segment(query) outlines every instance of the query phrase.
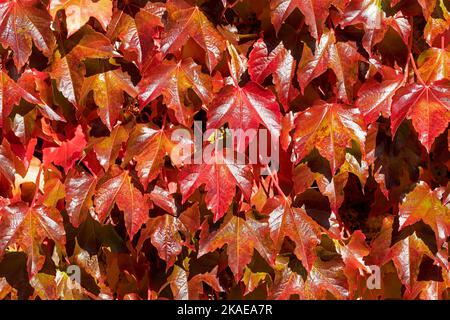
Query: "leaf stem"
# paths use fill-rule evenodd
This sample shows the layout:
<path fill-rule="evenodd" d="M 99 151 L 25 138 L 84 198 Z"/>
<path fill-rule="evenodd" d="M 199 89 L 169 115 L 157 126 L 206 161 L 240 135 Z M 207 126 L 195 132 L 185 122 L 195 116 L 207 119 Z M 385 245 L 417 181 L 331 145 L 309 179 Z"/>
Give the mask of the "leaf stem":
<path fill-rule="evenodd" d="M 165 128 L 167 117 L 167 111 L 166 111 L 163 118 L 162 122 L 162 126 L 161 129 L 164 130 Z"/>
<path fill-rule="evenodd" d="M 261 175 L 260 177 L 260 181 L 261 187 L 266 195 L 267 196 L 269 196 L 270 186 L 270 180 L 268 186 L 267 190 L 265 186 L 265 184 L 264 186 L 265 180 Z"/>
<path fill-rule="evenodd" d="M 38 194 L 39 194 L 40 178 L 42 170 L 42 162 L 39 167 L 39 168 L 36 180 L 36 186 L 32 201 L 30 207 L 33 208 L 36 202 Z"/>
<path fill-rule="evenodd" d="M 278 193 L 287 201 L 289 201 L 289 199 L 285 194 L 281 188 L 279 184 L 278 178 L 276 177 L 277 175 L 272 172 L 267 164 L 266 163 L 265 168 L 269 173 L 270 177 L 272 178 L 273 184 Z"/>
<path fill-rule="evenodd" d="M 426 86 L 426 84 L 420 75 L 420 74 L 418 70 L 411 52 L 409 54 L 411 62 L 414 72 L 415 73 L 418 80 L 423 86 Z"/>
<path fill-rule="evenodd" d="M 408 79 L 409 73 L 409 64 L 411 57 L 409 54 L 405 65 L 404 71 L 404 75 L 403 80 L 401 85 L 407 84 L 406 83 Z"/>
<path fill-rule="evenodd" d="M 238 37 L 239 35 L 239 40 L 247 39 L 251 39 L 258 38 L 258 34 L 239 34 Z"/>
<path fill-rule="evenodd" d="M 227 8 L 231 9 L 235 6 L 240 2 L 240 0 L 236 0 L 233 4 L 227 5 L 225 9 Z"/>

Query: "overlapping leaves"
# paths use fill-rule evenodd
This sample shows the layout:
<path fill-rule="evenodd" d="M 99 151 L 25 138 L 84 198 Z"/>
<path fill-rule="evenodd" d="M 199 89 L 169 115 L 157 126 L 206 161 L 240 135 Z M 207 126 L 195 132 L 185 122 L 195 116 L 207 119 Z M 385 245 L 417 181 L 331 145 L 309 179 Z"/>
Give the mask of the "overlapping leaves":
<path fill-rule="evenodd" d="M 450 283 L 448 258 L 450 227 L 449 147 L 450 95 L 449 7 L 447 1 L 312 0 L 218 1 L 172 0 L 163 1 L 0 0 L 0 142 L 0 298 L 44 299 L 148 299 L 165 298 L 184 299 L 225 298 L 314 299 L 448 299 Z M 267 130 L 273 141 L 279 141 L 279 169 L 275 171 L 265 163 L 237 163 L 226 155 L 247 155 L 259 129 Z M 218 149 L 229 137 L 226 128 L 248 134 L 229 149 Z M 374 267 L 380 269 L 381 287 L 369 290 L 366 283 Z M 71 264 L 80 266 L 84 279 L 79 284 L 68 277 Z"/>

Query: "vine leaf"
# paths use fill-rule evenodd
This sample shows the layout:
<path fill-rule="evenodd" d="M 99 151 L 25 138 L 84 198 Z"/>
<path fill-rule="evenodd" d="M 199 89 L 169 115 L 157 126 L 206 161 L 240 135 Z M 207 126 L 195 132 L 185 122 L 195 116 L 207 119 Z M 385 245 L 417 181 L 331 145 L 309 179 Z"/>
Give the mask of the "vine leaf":
<path fill-rule="evenodd" d="M 48 167 L 51 163 L 62 166 L 65 172 L 67 173 L 81 157 L 84 149 L 87 143 L 86 137 L 80 124 L 76 129 L 73 138 L 63 141 L 56 147 L 45 147 L 43 150 L 43 163 L 45 167 Z"/>
<path fill-rule="evenodd" d="M 86 24 L 91 17 L 93 17 L 99 21 L 104 30 L 106 30 L 111 20 L 113 4 L 111 0 L 99 0 L 95 1 L 89 0 L 51 0 L 49 6 L 49 11 L 54 20 L 59 9 L 65 11 L 68 34 L 68 38 Z"/>
<path fill-rule="evenodd" d="M 167 269 L 171 267 L 176 261 L 182 250 L 183 245 L 188 246 L 188 240 L 190 235 L 195 233 L 200 226 L 193 220 L 197 219 L 193 215 L 198 214 L 198 208 L 194 207 L 184 211 L 178 218 L 170 214 L 165 214 L 154 218 L 150 218 L 146 224 L 146 227 L 142 229 L 138 243 L 136 247 L 138 251 L 142 250 L 144 243 L 147 239 L 150 239 L 152 244 L 157 250 L 160 258 L 167 262 Z M 186 241 L 183 240 L 182 236 L 186 238 Z"/>
<path fill-rule="evenodd" d="M 0 241 L 0 257 L 3 257 L 8 247 L 15 244 L 22 248 L 26 253 L 28 257 L 27 262 L 27 267 L 28 275 L 30 279 L 40 271 L 44 265 L 45 257 L 40 251 L 40 246 L 45 238 L 49 238 L 55 241 L 59 246 L 64 246 L 66 241 L 62 215 L 56 208 L 49 208 L 42 205 L 29 206 L 23 202 L 17 202 L 17 203 L 1 208 Z"/>
<path fill-rule="evenodd" d="M 297 77 L 299 81 L 302 94 L 304 94 L 306 88 L 311 81 L 324 73 L 328 68 L 332 69 L 337 79 L 337 96 L 345 102 L 350 102 L 353 97 L 353 87 L 357 80 L 358 72 L 358 62 L 365 60 L 357 51 L 355 43 L 351 42 L 336 42 L 335 32 L 331 30 L 325 32 L 316 44 L 316 48 L 313 55 L 310 48 L 306 45 L 303 46 L 303 51 L 299 66 L 297 73 Z"/>
<path fill-rule="evenodd" d="M 116 10 L 114 14 L 108 27 L 106 36 L 112 40 L 120 39 L 120 50 L 129 61 L 134 61 L 143 74 L 157 52 L 157 41 L 164 26 L 162 19 L 165 12 L 165 7 L 159 3 L 153 3 L 149 2 L 134 16 L 130 15 L 128 11 Z"/>
<path fill-rule="evenodd" d="M 273 75 L 273 79 L 279 100 L 286 111 L 289 109 L 289 103 L 298 96 L 298 90 L 293 86 L 292 82 L 295 75 L 295 62 L 290 51 L 285 48 L 282 42 L 268 54 L 267 46 L 262 38 L 254 43 L 252 51 L 250 52 L 248 64 L 249 66 L 249 73 L 252 80 L 260 84 L 270 75 Z"/>
<path fill-rule="evenodd" d="M 172 0 L 167 3 L 168 21 L 162 36 L 161 45 L 161 51 L 163 55 L 176 52 L 186 43 L 188 39 L 192 39 L 204 50 L 206 63 L 209 70 L 212 71 L 218 63 L 222 53 L 226 47 L 225 39 L 221 35 L 198 7 L 191 7 L 182 0 Z"/>
<path fill-rule="evenodd" d="M 317 259 L 314 266 L 308 276 L 303 287 L 302 295 L 303 299 L 313 299 L 320 300 L 329 298 L 329 292 L 336 298 L 341 299 L 347 299 L 349 295 L 349 289 L 347 280 L 344 273 L 344 266 L 343 262 L 336 259 L 324 261 Z"/>
<path fill-rule="evenodd" d="M 148 183 L 157 178 L 164 163 L 164 157 L 172 151 L 173 144 L 169 138 L 169 133 L 164 129 L 159 129 L 152 125 L 142 124 L 137 124 L 130 134 L 127 145 L 124 162 L 127 163 L 133 158 L 136 162 L 136 170 L 138 171 L 138 175 L 145 189 L 147 188 Z"/>
<path fill-rule="evenodd" d="M 180 188 L 183 204 L 201 185 L 205 184 L 207 194 L 205 199 L 208 209 L 213 211 L 215 222 L 225 215 L 233 199 L 237 185 L 246 199 L 250 199 L 253 178 L 250 165 L 240 164 L 235 163 L 233 159 L 229 159 L 216 150 L 211 154 L 211 158 L 204 164 L 198 164 L 186 165 L 179 174 Z"/>
<path fill-rule="evenodd" d="M 0 69 L 0 127 L 4 127 L 6 120 L 10 114 L 14 106 L 20 104 L 20 99 L 22 98 L 31 103 L 36 104 L 40 104 L 41 100 L 32 95 L 29 91 L 24 88 L 18 83 L 11 79 L 7 73 Z"/>
<path fill-rule="evenodd" d="M 191 88 L 205 105 L 212 99 L 212 89 L 211 80 L 209 76 L 201 72 L 201 66 L 197 65 L 192 59 L 187 59 L 177 63 L 172 61 L 166 61 L 151 69 L 147 76 L 142 79 L 138 86 L 139 94 L 139 103 L 142 108 L 159 96 L 163 95 L 164 101 L 167 106 L 174 111 L 176 119 L 179 123 L 188 127 L 192 126 L 195 111 L 193 106 L 187 106 L 185 102 L 188 97 L 188 92 Z"/>
<path fill-rule="evenodd" d="M 254 82 L 249 82 L 243 87 L 232 85 L 227 85 L 217 94 L 216 98 L 212 101 L 210 109 L 208 111 L 208 128 L 218 129 L 227 122 L 232 129 L 251 130 L 257 130 L 260 124 L 264 125 L 269 131 L 273 137 L 279 137 L 281 128 L 281 115 L 276 98 L 273 93 Z"/>
<path fill-rule="evenodd" d="M 217 275 L 217 266 L 212 271 L 201 274 L 197 274 L 193 276 L 189 279 L 189 273 L 182 268 L 175 265 L 172 274 L 168 277 L 168 281 L 170 285 L 175 300 L 199 300 L 204 293 L 203 284 L 204 283 L 211 287 L 217 292 L 223 291 L 223 289 L 219 282 Z"/>
<path fill-rule="evenodd" d="M 107 72 L 101 73 L 85 78 L 81 91 L 81 100 L 85 99 L 89 92 L 92 90 L 95 103 L 99 106 L 99 115 L 102 121 L 107 127 L 111 131 L 113 127 L 116 123 L 119 117 L 121 108 L 123 106 L 124 98 L 124 92 L 134 98 L 138 93 L 131 81 L 129 75 L 123 72 L 119 69 L 115 69 Z"/>
<path fill-rule="evenodd" d="M 127 170 L 122 170 L 117 167 L 113 167 L 110 175 L 106 181 L 100 184 L 97 190 L 94 201 L 96 211 L 100 221 L 104 221 L 116 203 L 118 207 L 124 214 L 125 226 L 131 240 L 148 219 L 149 204 L 145 195 L 144 195 L 133 185 L 132 180 Z"/>
<path fill-rule="evenodd" d="M 350 2 L 343 15 L 341 25 L 343 27 L 350 25 L 361 24 L 365 30 L 362 43 L 367 52 L 372 56 L 372 47 L 376 44 L 382 41 L 385 34 L 390 27 L 398 33 L 407 46 L 411 31 L 411 27 L 407 19 L 402 16 L 401 12 L 397 12 L 394 16 L 387 17 L 382 7 L 382 0 L 357 0 Z"/>
<path fill-rule="evenodd" d="M 70 219 L 71 224 L 76 228 L 85 220 L 90 208 L 93 208 L 93 203 L 92 198 L 94 194 L 97 179 L 84 171 L 80 172 L 71 169 L 65 182 L 66 204 L 66 209 Z"/>
<path fill-rule="evenodd" d="M 280 30 L 282 24 L 297 7 L 302 12 L 305 17 L 305 23 L 308 25 L 310 33 L 314 38 L 319 39 L 323 32 L 325 21 L 329 14 L 329 8 L 333 3 L 336 7 L 340 7 L 340 1 L 328 0 L 271 0 L 270 4 L 271 20 L 277 32 Z"/>
<path fill-rule="evenodd" d="M 444 205 L 443 205 L 440 199 L 438 190 L 431 190 L 427 183 L 420 181 L 416 186 L 413 191 L 407 194 L 405 200 L 400 204 L 399 211 L 399 226 L 400 230 L 421 220 L 432 228 L 436 236 L 436 240 L 438 247 L 441 247 L 445 242 L 450 233 L 450 210 Z"/>
<path fill-rule="evenodd" d="M 398 272 L 398 275 L 401 282 L 406 288 L 405 296 L 413 299 L 415 290 L 419 284 L 417 278 L 419 274 L 420 265 L 424 256 L 432 257 L 433 256 L 426 244 L 414 232 L 412 235 L 398 242 L 392 247 L 391 252 L 392 260 Z"/>
<path fill-rule="evenodd" d="M 404 119 L 410 119 L 419 136 L 419 140 L 429 153 L 435 139 L 446 129 L 450 120 L 450 80 L 441 80 L 429 85 L 414 83 L 399 89 L 393 99 L 391 114 L 391 127 L 392 135 L 394 136 L 398 128 Z"/>
<path fill-rule="evenodd" d="M 122 148 L 127 141 L 129 137 L 128 129 L 123 126 L 115 126 L 112 130 L 109 136 L 99 138 L 93 141 L 93 148 L 100 165 L 107 171 L 110 166 L 114 164 L 116 159 L 119 158 L 119 154 Z"/>
<path fill-rule="evenodd" d="M 279 251 L 284 241 L 285 237 L 289 237 L 296 245 L 294 252 L 297 257 L 302 263 L 306 270 L 310 271 L 316 259 L 315 248 L 320 242 L 320 237 L 321 231 L 319 226 L 312 218 L 308 216 L 304 209 L 292 207 L 290 201 L 284 199 L 272 198 L 267 201 L 263 210 L 263 214 L 269 214 L 269 221 L 270 235 L 275 245 L 275 249 Z"/>
<path fill-rule="evenodd" d="M 220 227 L 220 229 L 212 233 L 209 233 L 207 225 L 203 223 L 200 237 L 198 257 L 222 247 L 227 244 L 228 263 L 234 275 L 235 280 L 238 281 L 242 278 L 245 266 L 251 261 L 254 249 L 256 249 L 260 254 L 269 264 L 273 264 L 273 260 L 272 245 L 269 236 L 269 232 L 267 223 L 261 222 L 256 220 L 252 217 L 243 218 L 232 215 L 227 215 Z"/>
<path fill-rule="evenodd" d="M 380 115 L 386 118 L 389 118 L 391 113 L 392 100 L 398 88 L 400 88 L 403 83 L 403 78 L 401 74 L 397 74 L 393 79 L 384 79 L 381 83 L 374 80 L 369 80 L 362 85 L 358 92 L 358 98 L 354 104 L 361 110 L 365 123 L 368 125 L 374 123 Z"/>
<path fill-rule="evenodd" d="M 363 151 L 366 133 L 363 128 L 365 128 L 362 116 L 357 108 L 350 108 L 344 105 L 319 102 L 319 103 L 298 114 L 295 120 L 295 130 L 293 135 L 295 158 L 299 161 L 309 154 L 315 147 L 320 154 L 330 162 L 330 166 L 333 174 L 345 162 L 346 152 L 346 148 L 351 147 L 352 140 L 358 143 Z"/>
<path fill-rule="evenodd" d="M 94 31 L 90 26 L 85 26 L 75 35 L 62 44 L 55 50 L 52 63 L 49 69 L 50 76 L 56 81 L 56 85 L 58 89 L 66 99 L 77 107 L 79 106 L 79 101 L 86 71 L 86 68 L 83 62 L 86 58 L 98 59 L 114 57 L 118 56 L 111 44 L 108 38 L 99 33 Z"/>
<path fill-rule="evenodd" d="M 14 1 L 3 1 L 0 4 L 0 42 L 5 48 L 9 46 L 14 53 L 13 59 L 16 66 L 19 70 L 27 63 L 32 51 L 32 43 L 48 57 L 52 54 L 56 41 L 50 26 L 50 17 L 46 11 L 33 6 L 35 0 L 16 0 Z"/>
<path fill-rule="evenodd" d="M 431 48 L 421 53 L 417 61 L 419 74 L 425 83 L 430 84 L 435 81 L 445 79 L 450 80 L 450 45 L 446 48 Z"/>

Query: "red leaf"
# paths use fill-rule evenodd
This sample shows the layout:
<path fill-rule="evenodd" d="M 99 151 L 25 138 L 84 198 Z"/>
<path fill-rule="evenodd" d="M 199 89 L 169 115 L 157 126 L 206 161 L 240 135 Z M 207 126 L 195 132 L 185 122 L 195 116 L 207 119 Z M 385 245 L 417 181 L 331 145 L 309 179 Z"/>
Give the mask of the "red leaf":
<path fill-rule="evenodd" d="M 432 257 L 432 253 L 421 239 L 417 237 L 416 233 L 413 233 L 412 235 L 396 243 L 392 248 L 391 254 L 393 262 L 398 272 L 398 275 L 401 282 L 406 288 L 405 296 L 411 299 L 415 298 L 415 293 L 416 286 L 420 285 L 417 278 L 419 274 L 419 269 L 424 255 Z"/>
<path fill-rule="evenodd" d="M 27 266 L 28 275 L 30 279 L 41 270 L 44 264 L 45 258 L 40 252 L 40 247 L 44 239 L 48 237 L 53 240 L 59 245 L 64 246 L 66 238 L 64 229 L 62 225 L 63 220 L 61 214 L 54 208 L 48 208 L 44 206 L 38 206 L 30 207 L 25 203 L 19 202 L 1 209 L 0 239 L 0 257 L 3 257 L 8 246 L 15 244 L 19 246 L 26 252 L 28 257 Z"/>
<path fill-rule="evenodd" d="M 148 183 L 157 177 L 164 163 L 164 156 L 170 153 L 173 146 L 164 129 L 157 129 L 152 126 L 142 124 L 138 124 L 131 133 L 127 145 L 126 156 L 124 162 L 127 163 L 133 158 L 137 161 L 136 169 L 140 179 L 146 190 Z"/>
<path fill-rule="evenodd" d="M 59 165 L 63 167 L 66 173 L 74 166 L 75 162 L 79 160 L 85 147 L 87 142 L 81 126 L 78 126 L 75 131 L 74 137 L 69 140 L 64 141 L 60 143 L 59 147 L 48 147 L 43 149 L 43 160 L 44 166 L 48 167 L 52 163 Z"/>
<path fill-rule="evenodd" d="M 200 236 L 199 251 L 198 256 L 200 257 L 207 253 L 222 247 L 227 244 L 228 263 L 234 275 L 235 280 L 238 281 L 242 278 L 244 268 L 251 260 L 254 248 L 256 249 L 269 264 L 273 263 L 270 240 L 268 236 L 269 231 L 266 223 L 259 222 L 251 217 L 246 217 L 246 219 L 231 215 L 228 215 L 217 231 L 209 233 L 206 225 L 202 225 L 202 232 Z"/>
<path fill-rule="evenodd" d="M 263 39 L 261 38 L 253 45 L 253 49 L 249 56 L 249 73 L 252 80 L 260 84 L 270 75 L 272 74 L 277 94 L 281 103 L 286 111 L 289 109 L 289 102 L 296 98 L 298 91 L 292 84 L 295 73 L 295 62 L 289 50 L 285 49 L 282 42 L 269 54 L 267 47 Z"/>
<path fill-rule="evenodd" d="M 0 27 L 0 42 L 5 48 L 10 47 L 14 53 L 14 63 L 19 70 L 26 64 L 31 54 L 33 44 L 47 56 L 50 56 L 55 46 L 55 39 L 50 26 L 51 21 L 49 15 L 45 10 L 39 9 L 33 6 L 33 0 L 17 0 L 13 1 L 3 1 L 0 4 L 0 14 L 1 18 Z"/>
<path fill-rule="evenodd" d="M 143 73 L 156 53 L 156 42 L 155 38 L 159 37 L 159 34 L 163 26 L 162 18 L 165 12 L 164 6 L 159 3 L 154 3 L 148 2 L 145 7 L 140 9 L 134 17 L 127 12 L 119 10 L 114 12 L 111 22 L 108 26 L 107 36 L 112 40 L 121 39 L 120 48 L 126 58 L 136 63 Z"/>
<path fill-rule="evenodd" d="M 275 270 L 275 277 L 272 285 L 269 291 L 268 299 L 287 300 L 293 295 L 301 295 L 303 291 L 304 286 L 304 282 L 301 276 L 291 270 L 287 264 L 288 263 L 277 263 Z"/>
<path fill-rule="evenodd" d="M 225 42 L 222 36 L 215 28 L 198 7 L 191 7 L 182 0 L 172 0 L 167 3 L 167 8 L 169 20 L 162 37 L 161 46 L 161 52 L 165 55 L 169 53 L 174 53 L 182 47 L 189 38 L 193 39 L 205 52 L 206 65 L 211 72 L 214 69 L 218 62 L 222 53 L 225 49 Z"/>
<path fill-rule="evenodd" d="M 450 45 L 446 48 L 430 48 L 422 53 L 419 57 L 417 63 L 419 68 L 419 72 L 422 79 L 427 83 L 432 83 L 432 82 L 444 79 L 450 80 Z"/>
<path fill-rule="evenodd" d="M 364 149 L 365 134 L 363 120 L 358 109 L 354 108 L 349 108 L 344 105 L 336 104 L 329 104 L 321 102 L 297 115 L 295 122 L 296 128 L 293 136 L 294 142 L 294 148 L 297 162 L 304 158 L 316 147 L 320 154 L 330 162 L 331 169 L 333 174 L 345 161 L 346 148 L 351 147 L 351 140 L 358 142 L 362 150 Z"/>
<path fill-rule="evenodd" d="M 128 74 L 124 73 L 119 69 L 108 71 L 104 73 L 100 73 L 85 79 L 81 91 L 81 99 L 84 99 L 92 89 L 95 103 L 99 106 L 99 116 L 110 131 L 114 126 L 119 118 L 120 111 L 123 105 L 124 99 L 124 92 L 128 93 L 131 97 L 135 97 L 138 93 L 136 89 L 133 85 Z"/>
<path fill-rule="evenodd" d="M 171 267 L 176 261 L 182 250 L 183 240 L 179 232 L 186 233 L 186 229 L 183 223 L 177 218 L 169 214 L 164 214 L 164 215 L 149 219 L 144 229 L 142 230 L 137 247 L 138 251 L 140 251 L 145 241 L 150 238 L 153 246 L 158 250 L 158 254 L 160 258 L 167 262 L 167 269 Z"/>
<path fill-rule="evenodd" d="M 372 55 L 372 47 L 376 44 L 382 41 L 386 32 L 390 27 L 398 32 L 405 44 L 408 44 L 408 39 L 411 32 L 411 27 L 407 19 L 404 18 L 400 11 L 395 16 L 387 17 L 382 7 L 381 3 L 377 0 L 357 0 L 355 1 L 351 1 L 345 11 L 341 25 L 343 27 L 356 24 L 362 24 L 365 31 L 362 42 L 364 47 L 369 54 Z"/>
<path fill-rule="evenodd" d="M 217 292 L 223 291 L 217 277 L 217 266 L 213 271 L 202 274 L 198 274 L 194 276 L 188 280 L 188 272 L 181 268 L 177 266 L 175 266 L 173 271 L 168 280 L 174 296 L 174 299 L 179 300 L 199 300 L 204 293 L 203 288 L 203 282 L 211 287 Z"/>
<path fill-rule="evenodd" d="M 212 89 L 210 77 L 202 73 L 200 66 L 195 63 L 191 58 L 177 63 L 171 61 L 165 62 L 153 68 L 149 74 L 139 84 L 139 101 L 142 108 L 150 102 L 162 94 L 165 102 L 169 108 L 175 112 L 175 116 L 179 123 L 189 127 L 192 125 L 194 115 L 196 111 L 193 107 L 185 104 L 189 89 L 192 89 L 205 104 L 209 102 L 212 97 Z"/>
<path fill-rule="evenodd" d="M 78 30 L 86 23 L 87 23 L 90 17 L 95 17 L 100 23 L 103 29 L 106 29 L 111 20 L 113 2 L 110 0 L 99 0 L 95 1 L 89 0 L 51 0 L 49 6 L 49 11 L 53 18 L 55 18 L 56 14 L 59 10 L 65 10 L 67 27 L 69 37 Z"/>
<path fill-rule="evenodd" d="M 134 235 L 138 232 L 142 225 L 147 221 L 149 206 L 146 198 L 133 184 L 128 171 L 122 171 L 117 168 L 113 168 L 111 177 L 99 186 L 94 201 L 96 211 L 99 217 L 100 221 L 104 221 L 109 214 L 115 203 L 124 214 L 125 225 L 130 239 L 133 239 Z"/>
<path fill-rule="evenodd" d="M 99 139 L 94 143 L 93 148 L 95 152 L 97 158 L 101 166 L 107 171 L 109 167 L 113 164 L 118 157 L 123 144 L 128 140 L 129 135 L 127 130 L 122 126 L 115 126 L 112 130 L 109 136 Z"/>
<path fill-rule="evenodd" d="M 302 294 L 302 299 L 311 299 L 322 300 L 330 298 L 328 292 L 332 294 L 335 298 L 342 299 L 347 298 L 349 294 L 348 289 L 348 283 L 343 271 L 343 266 L 342 262 L 334 260 L 324 261 L 317 259 L 315 265 L 309 274 L 304 286 Z"/>
<path fill-rule="evenodd" d="M 260 123 L 268 129 L 272 136 L 279 137 L 281 128 L 280 123 L 281 119 L 281 115 L 278 104 L 272 92 L 262 87 L 254 82 L 249 82 L 243 87 L 230 85 L 223 87 L 211 104 L 208 114 L 208 128 L 219 128 L 227 122 L 232 129 L 240 129 L 245 131 L 251 129 L 257 130 Z"/>
<path fill-rule="evenodd" d="M 207 192 L 205 201 L 209 210 L 212 210 L 214 214 L 214 222 L 218 221 L 227 211 L 233 199 L 236 186 L 239 187 L 246 199 L 250 199 L 253 176 L 252 178 L 251 166 L 247 165 L 236 164 L 233 160 L 228 159 L 218 152 L 214 152 L 212 156 L 211 163 L 196 165 L 197 164 L 185 166 L 180 173 L 179 177 L 180 185 L 180 190 L 183 197 L 183 203 L 187 201 L 190 196 L 204 183 Z"/>
<path fill-rule="evenodd" d="M 21 98 L 22 98 L 31 103 L 39 104 L 41 102 L 31 94 L 17 83 L 15 83 L 1 68 L 0 70 L 0 127 L 4 127 L 4 123 L 10 114 L 14 106 L 19 104 Z"/>
<path fill-rule="evenodd" d="M 430 85 L 416 84 L 411 84 L 398 90 L 393 99 L 392 105 L 391 130 L 394 136 L 398 128 L 405 118 L 411 119 L 414 127 L 419 135 L 419 139 L 429 153 L 434 141 L 447 127 L 450 120 L 450 82 L 446 80 L 441 80 Z"/>
<path fill-rule="evenodd" d="M 403 78 L 400 74 L 394 79 L 387 79 L 380 83 L 374 80 L 369 80 L 362 85 L 358 92 L 358 98 L 354 105 L 358 106 L 362 113 L 366 124 L 370 124 L 376 121 L 380 115 L 386 118 L 390 118 L 392 99 L 398 89 L 403 83 Z"/>
<path fill-rule="evenodd" d="M 72 224 L 76 229 L 85 219 L 89 211 L 93 206 L 92 198 L 94 193 L 96 182 L 96 178 L 83 171 L 80 173 L 75 170 L 71 170 L 65 182 L 66 198 L 66 209 Z"/>
<path fill-rule="evenodd" d="M 417 185 L 406 197 L 399 207 L 399 228 L 400 230 L 421 220 L 430 226 L 434 232 L 436 237 L 436 241 L 439 248 L 443 245 L 450 234 L 450 210 L 441 202 L 438 190 L 431 190 L 430 188 L 425 182 L 421 181 Z"/>
<path fill-rule="evenodd" d="M 365 60 L 357 51 L 355 44 L 351 42 L 336 42 L 334 31 L 328 31 L 317 41 L 314 56 L 307 45 L 303 45 L 303 51 L 297 74 L 301 89 L 303 95 L 305 89 L 311 81 L 324 73 L 328 68 L 332 69 L 337 79 L 337 85 L 338 97 L 346 102 L 350 102 L 353 97 L 353 87 L 356 82 L 358 74 L 358 62 Z"/>
<path fill-rule="evenodd" d="M 85 74 L 85 66 L 82 62 L 87 58 L 97 58 L 99 59 L 117 56 L 108 38 L 99 33 L 95 32 L 91 27 L 86 26 L 79 31 L 79 37 L 72 37 L 64 43 L 64 45 L 54 52 L 53 61 L 49 71 L 52 78 L 56 80 L 56 85 L 58 89 L 63 95 L 67 99 L 76 106 L 78 106 Z"/>
<path fill-rule="evenodd" d="M 296 7 L 302 12 L 305 17 L 305 23 L 309 26 L 309 30 L 312 36 L 317 39 L 321 37 L 324 27 L 325 21 L 329 14 L 328 10 L 332 3 L 336 1 L 335 6 L 339 1 L 327 0 L 271 0 L 270 4 L 271 14 L 271 19 L 277 33 L 281 27 L 281 25 L 289 16 L 293 12 Z"/>
<path fill-rule="evenodd" d="M 279 253 L 285 237 L 289 237 L 296 245 L 294 252 L 298 259 L 301 260 L 303 265 L 309 273 L 316 259 L 315 249 L 320 242 L 320 226 L 301 208 L 293 208 L 291 203 L 287 200 L 274 198 L 267 201 L 263 211 L 266 214 L 270 214 L 269 219 L 270 234 L 271 238 L 274 242 L 276 249 Z"/>

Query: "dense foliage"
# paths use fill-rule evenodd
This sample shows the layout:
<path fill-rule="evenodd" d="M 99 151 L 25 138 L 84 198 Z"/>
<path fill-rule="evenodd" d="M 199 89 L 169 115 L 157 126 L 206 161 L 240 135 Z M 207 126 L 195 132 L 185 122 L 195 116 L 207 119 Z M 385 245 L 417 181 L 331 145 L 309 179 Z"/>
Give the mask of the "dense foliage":
<path fill-rule="evenodd" d="M 449 134 L 450 106 L 450 1 L 439 0 L 168 0 L 164 3 L 136 0 L 0 0 L 0 127 L 0 299 L 8 299 L 368 299 L 448 299 L 450 295 L 449 237 L 450 233 Z M 172 152 L 181 145 L 194 150 L 194 141 L 185 137 L 174 139 L 173 131 L 184 128 L 193 133 L 200 120 L 201 131 L 212 129 L 203 146 L 215 145 L 226 136 L 226 128 L 248 130 L 263 128 L 279 139 L 280 170 L 257 164 L 236 165 L 226 161 L 216 149 L 211 163 L 190 163 L 188 154 Z M 369 287 L 367 282 L 379 267 L 380 288 Z M 81 268 L 80 282 L 73 278 L 73 265 Z M 239 141 L 237 151 L 245 153 L 250 146 Z"/>

